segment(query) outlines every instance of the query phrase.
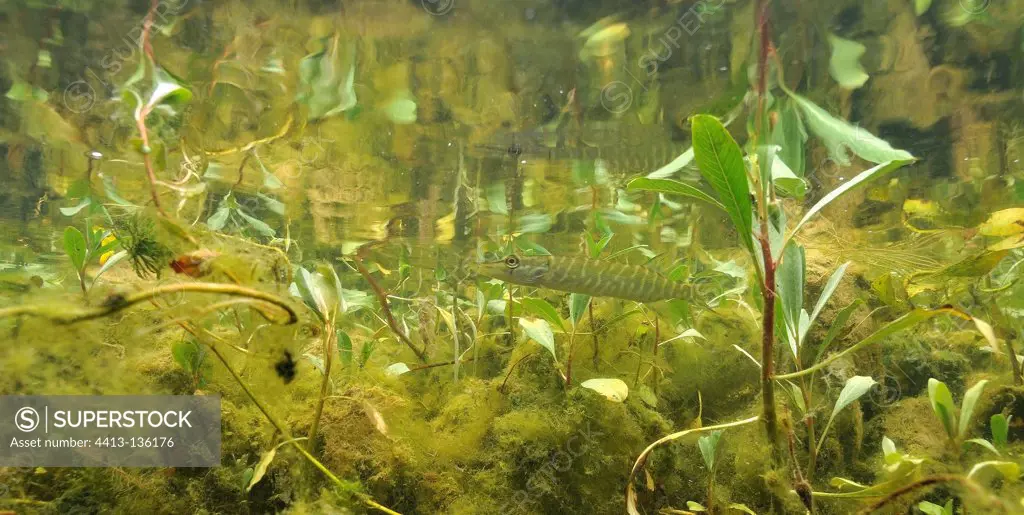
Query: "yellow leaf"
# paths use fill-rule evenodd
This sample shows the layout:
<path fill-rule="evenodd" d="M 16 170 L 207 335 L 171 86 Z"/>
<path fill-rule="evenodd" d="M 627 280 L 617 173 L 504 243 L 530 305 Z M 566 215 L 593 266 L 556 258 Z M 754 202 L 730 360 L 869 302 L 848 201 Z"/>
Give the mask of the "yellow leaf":
<path fill-rule="evenodd" d="M 1024 233 L 1024 208 L 1009 208 L 992 213 L 988 219 L 978 227 L 980 234 L 987 236 L 1008 236 L 1016 234 Z"/>

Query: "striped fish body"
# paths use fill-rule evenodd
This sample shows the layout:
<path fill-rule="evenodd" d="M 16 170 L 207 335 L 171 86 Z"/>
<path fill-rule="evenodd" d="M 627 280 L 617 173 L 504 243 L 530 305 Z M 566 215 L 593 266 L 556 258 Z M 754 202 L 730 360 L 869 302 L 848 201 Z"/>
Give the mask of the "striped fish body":
<path fill-rule="evenodd" d="M 612 263 L 579 257 L 533 256 L 522 257 L 511 255 L 499 261 L 488 262 L 479 266 L 478 271 L 481 275 L 511 283 L 599 297 L 610 297 L 639 302 L 651 302 L 679 298 L 692 298 L 690 286 L 673 281 L 655 272 L 640 266 Z"/>

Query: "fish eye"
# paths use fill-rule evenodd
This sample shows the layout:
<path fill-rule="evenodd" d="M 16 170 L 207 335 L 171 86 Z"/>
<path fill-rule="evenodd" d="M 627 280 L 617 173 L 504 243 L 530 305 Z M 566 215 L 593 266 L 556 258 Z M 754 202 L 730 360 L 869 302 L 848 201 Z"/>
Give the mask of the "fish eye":
<path fill-rule="evenodd" d="M 504 261 L 507 267 L 513 269 L 519 267 L 520 261 L 518 257 L 514 255 L 510 255 L 505 258 Z"/>

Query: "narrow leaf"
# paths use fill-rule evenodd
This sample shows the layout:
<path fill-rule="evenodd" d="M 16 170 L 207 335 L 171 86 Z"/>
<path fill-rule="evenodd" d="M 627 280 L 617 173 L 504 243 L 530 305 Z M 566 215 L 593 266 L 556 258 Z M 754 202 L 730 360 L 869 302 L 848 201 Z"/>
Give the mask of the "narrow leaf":
<path fill-rule="evenodd" d="M 705 463 L 705 464 L 709 471 L 714 469 L 717 446 L 722 434 L 721 430 L 711 431 L 709 435 L 698 437 L 698 446 Z"/>
<path fill-rule="evenodd" d="M 277 446 L 276 446 L 263 454 L 257 465 L 253 470 L 253 474 L 246 488 L 246 492 L 249 492 L 256 484 L 262 480 L 269 466 L 276 456 Z"/>
<path fill-rule="evenodd" d="M 984 439 L 980 438 L 973 438 L 965 441 L 965 443 L 971 443 L 985 448 L 989 450 L 997 455 L 1002 455 L 992 443 Z"/>
<path fill-rule="evenodd" d="M 385 374 L 389 376 L 399 376 L 410 371 L 410 368 L 404 363 L 395 363 L 388 366 L 385 370 Z"/>
<path fill-rule="evenodd" d="M 692 118 L 692 129 L 695 157 L 702 175 L 714 189 L 729 215 L 738 233 L 741 242 L 753 255 L 752 232 L 752 210 L 747 173 L 739 146 L 718 119 L 708 115 L 697 115 Z"/>
<path fill-rule="evenodd" d="M 908 162 L 916 160 L 911 154 L 903 150 L 894 149 L 891 145 L 863 129 L 833 116 L 804 97 L 793 93 L 788 93 L 804 114 L 804 119 L 809 130 L 820 138 L 830 152 L 830 156 L 843 166 L 849 166 L 851 162 L 846 152 L 851 151 L 862 159 L 877 164 L 883 164 L 891 162 Z"/>
<path fill-rule="evenodd" d="M 955 437 L 957 433 L 953 398 L 948 388 L 944 383 L 931 377 L 928 382 L 928 388 L 929 398 L 934 411 L 946 430 L 948 436 L 951 438 Z"/>
<path fill-rule="evenodd" d="M 814 216 L 836 199 L 862 185 L 869 181 L 889 173 L 914 161 L 910 159 L 886 162 L 863 172 L 846 182 L 826 195 L 812 207 L 808 211 L 801 220 L 791 232 L 789 238 L 795 236 L 800 229 Z"/>
<path fill-rule="evenodd" d="M 989 380 L 983 380 L 979 381 L 966 392 L 962 401 L 959 422 L 958 434 L 961 438 L 966 435 L 976 404 Z"/>
<path fill-rule="evenodd" d="M 969 479 L 985 469 L 992 468 L 996 469 L 1005 478 L 1012 481 L 1019 479 L 1021 474 L 1020 467 L 1017 463 L 1005 461 L 986 461 L 974 465 L 968 474 Z"/>
<path fill-rule="evenodd" d="M 1008 438 L 1009 422 L 1012 417 L 1007 417 L 1000 413 L 993 415 L 990 419 L 990 424 L 992 436 L 992 441 L 997 448 L 1002 449 L 1006 447 Z"/>
<path fill-rule="evenodd" d="M 572 293 L 569 298 L 570 308 L 570 319 L 573 326 L 576 326 L 581 319 L 591 300 L 590 296 L 583 294 Z"/>
<path fill-rule="evenodd" d="M 728 212 L 726 208 L 722 203 L 694 186 L 670 179 L 637 178 L 630 181 L 627 185 L 627 191 L 649 191 L 673 195 L 681 195 L 703 201 Z"/>

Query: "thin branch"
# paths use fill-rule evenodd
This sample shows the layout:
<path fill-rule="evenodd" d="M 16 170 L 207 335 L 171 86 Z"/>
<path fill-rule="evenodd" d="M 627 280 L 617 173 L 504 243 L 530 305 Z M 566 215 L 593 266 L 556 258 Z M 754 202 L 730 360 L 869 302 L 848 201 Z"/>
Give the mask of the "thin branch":
<path fill-rule="evenodd" d="M 44 305 L 26 305 L 0 309 L 0 319 L 10 317 L 26 315 L 42 317 L 61 324 L 68 324 L 100 318 L 117 312 L 144 301 L 169 294 L 190 292 L 197 293 L 224 294 L 251 298 L 272 304 L 286 311 L 289 318 L 283 324 L 292 324 L 298 321 L 298 315 L 288 302 L 278 296 L 250 288 L 231 284 L 209 283 L 181 283 L 161 286 L 127 295 L 111 295 L 100 306 L 78 310 L 68 310 L 48 304 Z"/>
<path fill-rule="evenodd" d="M 390 309 L 387 295 L 376 281 L 372 277 L 369 272 L 362 263 L 363 256 L 357 252 L 357 259 L 353 260 L 359 273 L 367 280 L 373 290 L 386 317 L 387 324 L 400 340 L 413 351 L 416 356 L 423 362 L 427 363 L 427 356 L 419 349 L 415 345 L 403 331 L 398 326 L 397 322 Z"/>

